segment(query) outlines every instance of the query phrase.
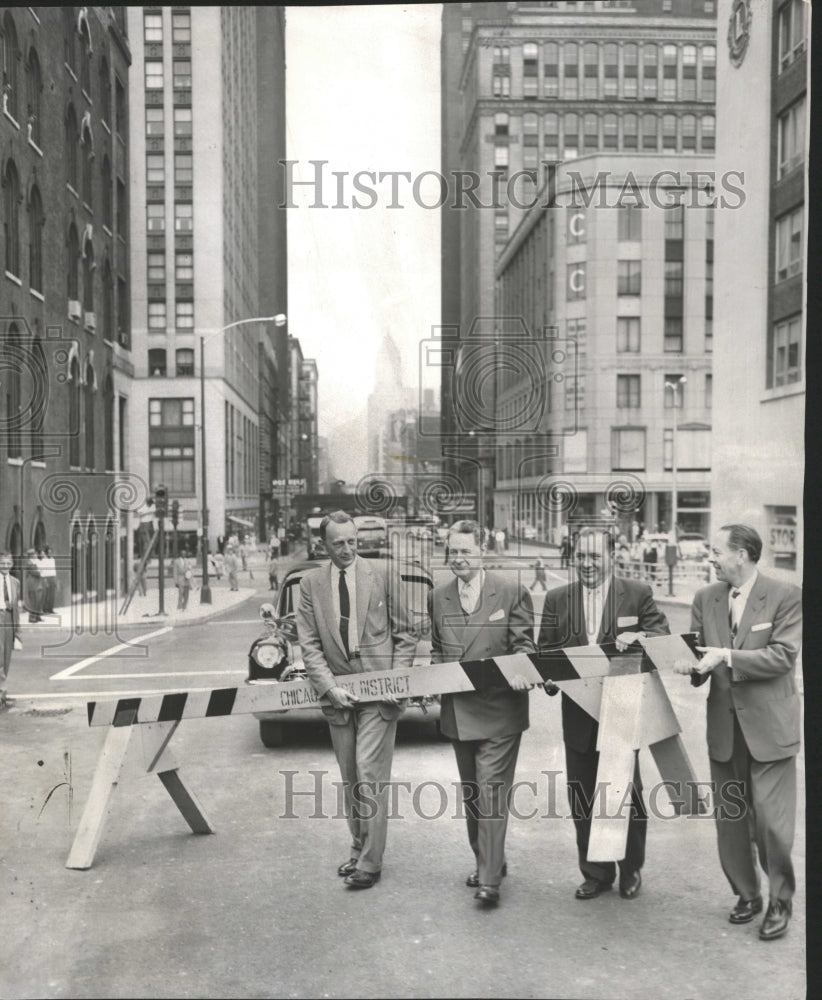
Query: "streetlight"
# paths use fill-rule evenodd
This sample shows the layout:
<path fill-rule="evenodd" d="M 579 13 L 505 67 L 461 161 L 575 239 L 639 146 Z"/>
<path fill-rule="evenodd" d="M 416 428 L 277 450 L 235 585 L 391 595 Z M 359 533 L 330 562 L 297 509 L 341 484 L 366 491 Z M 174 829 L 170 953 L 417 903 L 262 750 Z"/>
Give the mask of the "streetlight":
<path fill-rule="evenodd" d="M 682 376 L 675 382 L 665 381 L 665 389 L 671 389 L 673 398 L 673 415 L 672 448 L 671 462 L 672 466 L 671 526 L 671 530 L 674 534 L 674 540 L 672 544 L 676 544 L 677 500 L 677 440 L 678 418 L 678 408 L 680 404 L 681 396 L 680 392 L 681 388 L 687 381 L 686 376 Z"/>
<path fill-rule="evenodd" d="M 209 521 L 207 495 L 206 444 L 205 384 L 204 363 L 204 350 L 205 342 L 233 328 L 246 324 L 272 322 L 279 328 L 286 324 L 287 316 L 281 313 L 273 316 L 249 318 L 232 322 L 206 336 L 200 335 L 200 390 L 201 412 L 201 474 L 202 496 L 202 580 L 200 604 L 211 604 L 212 600 L 208 574 L 208 531 Z"/>

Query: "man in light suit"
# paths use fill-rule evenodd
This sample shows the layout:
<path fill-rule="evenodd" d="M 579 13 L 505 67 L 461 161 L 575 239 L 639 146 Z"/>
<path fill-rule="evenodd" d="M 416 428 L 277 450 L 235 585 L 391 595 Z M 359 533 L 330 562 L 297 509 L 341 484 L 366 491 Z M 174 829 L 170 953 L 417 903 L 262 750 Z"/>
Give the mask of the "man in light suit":
<path fill-rule="evenodd" d="M 508 800 L 513 782 L 522 732 L 529 727 L 528 683 L 518 675 L 511 683 L 490 681 L 477 692 L 442 695 L 440 729 L 453 742 L 466 811 L 469 844 L 476 858 L 476 869 L 465 882 L 478 890 L 474 896 L 484 904 L 495 905 L 499 900 L 501 879 L 506 873 L 504 846 L 508 814 Z M 447 539 L 450 567 L 456 579 L 433 590 L 430 599 L 433 662 L 474 660 L 517 652 L 533 652 L 533 612 L 529 591 L 520 584 L 509 584 L 502 576 L 483 570 L 483 530 L 477 522 L 463 519 L 452 526 Z"/>
<path fill-rule="evenodd" d="M 304 665 L 317 694 L 330 702 L 322 708 L 329 721 L 331 737 L 344 785 L 344 807 L 352 837 L 351 857 L 337 868 L 349 888 L 370 889 L 380 878 L 387 831 L 389 783 L 398 716 L 402 713 L 402 702 L 390 696 L 379 702 L 363 702 L 339 684 L 344 674 L 411 667 L 416 649 L 416 639 L 407 631 L 406 612 L 389 586 L 386 572 L 378 562 L 357 558 L 357 530 L 352 518 L 341 510 L 322 518 L 320 533 L 332 563 L 309 572 L 302 579 L 296 621 Z"/>
<path fill-rule="evenodd" d="M 753 842 L 769 882 L 769 906 L 759 932 L 760 939 L 771 940 L 786 934 L 791 914 L 796 881 L 790 855 L 794 837 L 796 805 L 796 758 L 800 744 L 800 703 L 794 676 L 802 629 L 801 592 L 797 586 L 764 576 L 757 569 L 763 543 L 754 528 L 743 524 L 723 525 L 713 541 L 711 560 L 718 582 L 700 590 L 694 597 L 691 628 L 700 635 L 702 658 L 695 669 L 686 663 L 675 667 L 681 673 L 690 672 L 695 687 L 711 678 L 707 706 L 707 739 L 715 801 L 719 859 L 738 901 L 728 917 L 732 924 L 750 923 L 763 907 Z"/>
<path fill-rule="evenodd" d="M 651 589 L 646 583 L 614 577 L 614 535 L 609 531 L 589 527 L 579 530 L 573 550 L 577 581 L 546 593 L 538 641 L 539 650 L 615 642 L 618 650 L 624 651 L 641 636 L 668 635 L 669 627 L 665 616 L 656 606 Z M 596 780 L 599 758 L 597 748 L 598 722 L 563 692 L 562 711 L 569 802 L 575 827 L 579 864 L 584 880 L 575 893 L 577 899 L 589 900 L 610 889 L 616 879 L 616 865 L 611 861 L 597 861 L 588 857 L 592 809 L 596 796 Z M 637 758 L 634 774 L 625 858 L 620 863 L 620 895 L 627 899 L 636 898 L 641 886 L 641 868 L 644 863 L 647 819 Z M 549 685 L 545 687 L 549 694 L 556 694 L 559 688 Z"/>
<path fill-rule="evenodd" d="M 13 557 L 8 551 L 0 552 L 0 708 L 10 707 L 15 699 L 8 697 L 5 686 L 9 671 L 12 652 L 14 648 L 21 648 L 19 629 L 19 612 L 20 586 L 18 580 L 9 574 L 13 564 Z"/>

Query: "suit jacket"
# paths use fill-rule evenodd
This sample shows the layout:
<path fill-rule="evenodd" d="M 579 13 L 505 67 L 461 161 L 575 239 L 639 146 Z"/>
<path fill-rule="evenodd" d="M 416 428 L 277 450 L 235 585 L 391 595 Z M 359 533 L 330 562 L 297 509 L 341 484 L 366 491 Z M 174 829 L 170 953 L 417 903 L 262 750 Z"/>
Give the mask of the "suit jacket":
<path fill-rule="evenodd" d="M 651 588 L 642 582 L 612 577 L 611 588 L 605 595 L 602 617 L 597 643 L 612 642 L 622 633 L 643 631 L 648 635 L 664 635 L 671 634 L 666 617 L 656 606 Z M 550 591 L 546 594 L 538 640 L 538 649 L 557 649 L 589 645 L 584 614 L 584 601 L 582 583 L 577 581 Z M 580 753 L 591 752 L 596 749 L 598 725 L 595 719 L 563 693 L 562 700 L 563 735 L 566 745 Z"/>
<path fill-rule="evenodd" d="M 699 633 L 701 645 L 732 648 L 732 667 L 722 664 L 706 675 L 692 675 L 692 683 L 697 687 L 710 677 L 710 689 L 707 702 L 707 737 L 709 756 L 716 761 L 729 761 L 733 747 L 733 711 L 736 715 L 751 754 L 757 761 L 771 761 L 797 755 L 800 743 L 800 705 L 794 676 L 802 629 L 801 591 L 797 586 L 763 576 L 760 572 L 749 595 L 735 641 L 730 632 L 728 604 L 729 585 L 717 583 L 704 588 L 694 596 L 691 629 Z"/>
<path fill-rule="evenodd" d="M 460 605 L 457 578 L 434 589 L 429 598 L 432 632 L 432 662 L 480 659 L 517 652 L 534 652 L 533 633 L 533 610 L 529 592 L 522 585 L 509 583 L 501 576 L 487 571 L 478 605 L 471 615 L 466 616 Z M 489 683 L 480 691 L 442 695 L 440 727 L 443 734 L 453 739 L 476 740 L 507 736 L 523 731 L 529 727 L 529 693 L 512 690 L 507 683 Z"/>
<path fill-rule="evenodd" d="M 389 586 L 386 571 L 375 562 L 358 557 L 354 564 L 356 595 L 359 658 L 350 662 L 346 655 L 334 610 L 331 563 L 309 572 L 301 580 L 296 619 L 299 641 L 306 671 L 317 693 L 321 696 L 338 684 L 338 675 L 371 671 L 409 668 L 413 663 L 417 642 L 408 629 L 406 612 Z M 325 705 L 322 710 L 332 724 L 345 724 L 350 716 L 350 710 Z M 395 718 L 403 711 L 401 707 L 382 702 L 379 706 L 381 714 L 387 720 Z"/>
<path fill-rule="evenodd" d="M 7 669 L 10 661 L 14 640 L 20 638 L 19 604 L 20 596 L 20 582 L 10 574 L 6 577 L 8 584 L 10 610 L 7 615 L 11 619 L 0 630 L 0 678 Z M 0 584 L 0 608 L 5 608 L 2 598 L 2 584 Z"/>

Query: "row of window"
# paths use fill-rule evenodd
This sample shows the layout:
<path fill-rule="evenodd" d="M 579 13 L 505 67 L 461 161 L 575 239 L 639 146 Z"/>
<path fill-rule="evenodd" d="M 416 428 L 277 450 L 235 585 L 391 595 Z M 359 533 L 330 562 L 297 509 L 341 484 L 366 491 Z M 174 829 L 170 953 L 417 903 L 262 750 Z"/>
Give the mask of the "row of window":
<path fill-rule="evenodd" d="M 144 42 L 149 43 L 163 43 L 163 18 L 162 11 L 153 9 L 146 9 L 144 13 Z M 174 10 L 171 17 L 172 31 L 172 43 L 177 44 L 185 44 L 191 42 L 191 16 L 189 11 L 180 11 Z"/>
<path fill-rule="evenodd" d="M 166 331 L 168 326 L 167 315 L 167 303 L 163 301 L 148 301 L 148 329 L 156 331 Z M 177 330 L 194 330 L 194 301 L 178 299 L 175 303 L 175 325 Z"/>
<path fill-rule="evenodd" d="M 150 251 L 147 255 L 148 281 L 154 283 L 164 283 L 166 279 L 166 253 L 162 251 Z M 178 251 L 175 256 L 174 280 L 178 283 L 189 283 L 193 281 L 193 253 L 189 251 L 182 252 Z"/>
<path fill-rule="evenodd" d="M 178 377 L 191 376 L 195 375 L 195 363 L 194 350 L 190 348 L 178 348 L 175 352 L 175 375 Z M 164 377 L 168 376 L 167 365 L 167 352 L 165 348 L 153 348 L 148 350 L 148 372 L 151 377 Z"/>
<path fill-rule="evenodd" d="M 185 496 L 193 495 L 195 491 L 194 445 L 195 441 L 194 412 L 194 398 L 172 398 L 164 399 L 150 398 L 149 403 L 149 465 L 150 483 L 165 483 L 170 495 Z"/>
<path fill-rule="evenodd" d="M 805 154 L 806 101 L 804 96 L 779 115 L 777 122 L 777 138 L 778 142 L 777 163 L 777 178 L 781 179 L 804 162 Z"/>
<path fill-rule="evenodd" d="M 67 184 L 73 193 L 79 196 L 87 209 L 93 215 L 95 206 L 94 187 L 94 164 L 96 160 L 89 115 L 85 115 L 79 126 L 74 106 L 70 103 L 67 108 L 65 118 L 65 138 L 64 147 Z M 102 222 L 112 233 L 115 227 L 114 202 L 116 192 L 116 227 L 118 235 L 125 241 L 128 229 L 126 186 L 124 180 L 118 176 L 114 184 L 111 160 L 105 152 L 100 167 L 100 187 L 102 198 Z"/>
<path fill-rule="evenodd" d="M 779 73 L 787 69 L 799 55 L 805 51 L 807 42 L 807 15 L 810 5 L 806 0 L 789 0 L 779 10 Z"/>
<path fill-rule="evenodd" d="M 175 59 L 172 64 L 172 85 L 174 90 L 190 90 L 192 86 L 191 67 L 191 59 Z M 162 60 L 145 60 L 145 90 L 162 90 L 165 84 L 164 67 Z"/>
<path fill-rule="evenodd" d="M 641 385 L 641 374 L 631 374 L 618 374 L 616 378 L 616 405 L 618 409 L 642 408 Z M 662 377 L 663 381 L 664 409 L 683 409 L 686 386 L 686 382 L 680 374 L 667 374 Z M 704 403 L 705 408 L 712 408 L 712 374 L 705 374 Z"/>
<path fill-rule="evenodd" d="M 150 139 L 164 136 L 165 122 L 165 109 L 163 105 L 146 106 L 146 137 Z M 192 133 L 192 108 L 176 106 L 173 109 L 173 132 L 175 137 L 190 137 Z"/>
<path fill-rule="evenodd" d="M 164 233 L 166 228 L 165 206 L 164 202 L 149 202 L 146 206 L 146 222 L 148 234 L 153 235 Z M 174 206 L 174 228 L 176 232 L 189 233 L 193 231 L 193 204 L 189 202 L 176 202 Z"/>
<path fill-rule="evenodd" d="M 540 47 L 537 43 L 523 43 L 522 48 L 522 96 L 574 100 L 630 100 L 697 101 L 713 102 L 716 98 L 716 45 L 647 44 L 602 42 L 569 43 L 547 42 Z M 498 45 L 493 48 L 492 91 L 494 97 L 511 97 L 510 74 L 511 53 L 510 46 Z"/>

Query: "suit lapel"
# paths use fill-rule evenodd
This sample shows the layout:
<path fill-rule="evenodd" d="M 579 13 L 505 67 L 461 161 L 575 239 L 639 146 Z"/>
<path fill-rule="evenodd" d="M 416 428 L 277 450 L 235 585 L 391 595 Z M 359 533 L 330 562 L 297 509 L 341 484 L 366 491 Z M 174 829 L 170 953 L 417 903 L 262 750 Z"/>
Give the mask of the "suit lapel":
<path fill-rule="evenodd" d="M 332 593 L 333 566 L 331 562 L 328 569 L 320 575 L 320 591 L 319 595 L 323 616 L 328 623 L 331 636 L 341 652 L 345 657 L 345 651 L 339 629 L 339 624 L 334 611 L 334 605 Z"/>
<path fill-rule="evenodd" d="M 462 648 L 464 644 L 464 636 L 466 617 L 460 603 L 457 581 L 455 577 L 445 588 L 443 595 L 443 623 L 450 631 L 454 640 L 453 644 Z"/>
<path fill-rule="evenodd" d="M 600 628 L 597 639 L 598 643 L 613 640 L 616 636 L 616 630 L 618 610 L 622 609 L 622 603 L 623 589 L 620 580 L 612 576 L 610 582 L 604 593 L 602 614 Z"/>
<path fill-rule="evenodd" d="M 478 604 L 473 614 L 467 617 L 466 625 L 467 631 L 464 657 L 469 660 L 471 651 L 476 642 L 482 638 L 482 629 L 487 623 L 492 613 L 498 608 L 498 594 L 496 582 L 492 576 L 486 571 L 485 579 L 481 590 Z"/>
<path fill-rule="evenodd" d="M 756 582 L 748 598 L 738 629 L 734 647 L 741 648 L 743 643 L 756 619 L 759 615 L 767 596 L 767 587 L 763 585 L 763 578 L 759 573 Z"/>
<path fill-rule="evenodd" d="M 357 558 L 355 579 L 356 593 L 356 605 L 358 640 L 362 642 L 364 627 L 370 600 L 373 583 L 372 574 L 362 558 Z"/>
<path fill-rule="evenodd" d="M 714 604 L 714 619 L 716 628 L 718 633 L 729 647 L 733 645 L 732 637 L 729 620 L 729 605 L 728 596 L 730 588 L 723 588 L 716 596 Z"/>
<path fill-rule="evenodd" d="M 572 636 L 575 641 L 574 645 L 588 645 L 587 629 L 585 615 L 585 605 L 582 582 L 578 580 L 568 592 L 568 606 L 566 610 L 566 619 L 569 624 Z"/>

